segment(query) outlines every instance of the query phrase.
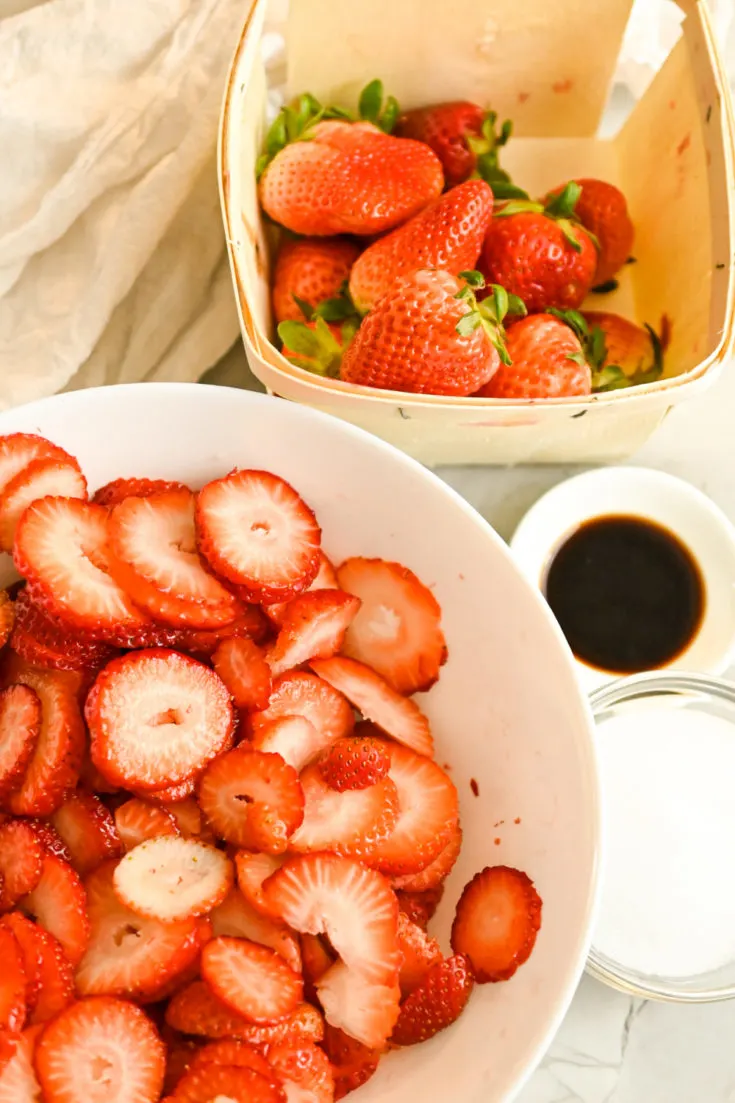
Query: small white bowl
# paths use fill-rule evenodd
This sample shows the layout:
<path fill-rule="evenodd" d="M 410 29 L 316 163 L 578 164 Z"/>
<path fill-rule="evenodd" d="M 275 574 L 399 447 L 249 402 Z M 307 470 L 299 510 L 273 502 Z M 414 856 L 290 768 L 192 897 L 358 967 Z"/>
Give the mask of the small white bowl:
<path fill-rule="evenodd" d="M 705 590 L 704 614 L 698 630 L 686 648 L 660 670 L 685 670 L 713 674 L 723 674 L 735 656 L 735 528 L 722 511 L 704 494 L 685 481 L 653 469 L 622 466 L 590 471 L 562 482 L 538 500 L 521 521 L 511 541 L 511 549 L 518 565 L 529 580 L 543 591 L 549 566 L 557 551 L 581 525 L 593 519 L 611 515 L 632 516 L 658 523 L 679 538 L 692 555 L 700 568 Z M 591 691 L 617 678 L 619 674 L 594 668 L 577 658 L 578 668 L 584 689 Z"/>

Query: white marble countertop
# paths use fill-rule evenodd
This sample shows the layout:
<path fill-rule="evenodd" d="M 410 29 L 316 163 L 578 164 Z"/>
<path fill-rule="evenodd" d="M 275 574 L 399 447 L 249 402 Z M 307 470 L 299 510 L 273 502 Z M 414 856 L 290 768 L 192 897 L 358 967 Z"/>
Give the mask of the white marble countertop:
<path fill-rule="evenodd" d="M 584 976 L 561 1030 L 544 1060 L 516 1103 L 735 1103 L 735 1001 L 710 1005 L 686 1006 L 659 1004 L 625 997 Z M 686 479 L 708 494 L 735 522 L 735 362 L 712 389 L 673 411 L 644 448 L 628 462 L 663 469 Z M 443 468 L 437 472 L 467 499 L 507 539 L 529 506 L 550 487 L 579 470 L 568 466 L 520 467 L 512 468 Z M 238 346 L 207 376 L 205 381 L 261 389 L 248 370 L 242 349 Z"/>

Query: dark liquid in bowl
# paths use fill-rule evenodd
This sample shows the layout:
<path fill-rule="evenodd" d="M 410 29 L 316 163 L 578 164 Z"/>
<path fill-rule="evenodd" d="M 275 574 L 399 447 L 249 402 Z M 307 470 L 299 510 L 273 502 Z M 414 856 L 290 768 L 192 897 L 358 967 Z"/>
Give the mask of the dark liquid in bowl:
<path fill-rule="evenodd" d="M 612 515 L 591 519 L 572 534 L 558 550 L 549 566 L 545 586 L 546 598 L 577 658 L 594 667 L 618 675 L 659 668 L 674 660 L 689 645 L 699 630 L 705 608 L 705 589 L 701 572 L 691 552 L 675 535 L 662 526 L 638 517 Z"/>

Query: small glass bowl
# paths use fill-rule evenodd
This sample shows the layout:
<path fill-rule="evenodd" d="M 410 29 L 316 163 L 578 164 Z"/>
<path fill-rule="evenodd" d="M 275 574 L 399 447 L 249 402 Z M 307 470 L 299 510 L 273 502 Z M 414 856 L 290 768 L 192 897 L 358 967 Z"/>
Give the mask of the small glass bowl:
<path fill-rule="evenodd" d="M 673 703 L 671 698 L 677 698 L 681 707 L 716 715 L 732 724 L 735 738 L 735 684 L 718 678 L 695 673 L 658 673 L 654 672 L 621 679 L 597 690 L 589 697 L 596 723 L 617 716 L 628 710 L 654 707 L 663 695 L 669 697 L 667 708 Z M 695 1003 L 714 1002 L 735 998 L 735 960 L 711 972 L 689 977 L 674 977 L 645 974 L 632 969 L 598 952 L 593 945 L 590 950 L 586 968 L 589 974 L 615 989 L 638 997 L 666 1002 Z M 728 870 L 723 870 L 723 876 L 728 876 Z"/>

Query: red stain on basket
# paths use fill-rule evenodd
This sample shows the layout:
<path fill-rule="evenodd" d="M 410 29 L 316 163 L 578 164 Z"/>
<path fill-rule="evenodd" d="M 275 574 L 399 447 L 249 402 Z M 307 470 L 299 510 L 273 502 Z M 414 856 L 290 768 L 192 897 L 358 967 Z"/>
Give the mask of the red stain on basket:
<path fill-rule="evenodd" d="M 516 817 L 514 820 L 514 824 L 519 825 L 522 821 L 521 822 L 521 817 Z"/>
<path fill-rule="evenodd" d="M 668 105 L 671 110 L 672 108 L 672 110 L 676 108 L 676 101 L 672 99 L 673 100 L 670 100 Z"/>
<path fill-rule="evenodd" d="M 522 91 L 518 93 L 517 98 L 519 104 L 523 104 L 528 100 L 530 96 L 529 92 Z"/>
<path fill-rule="evenodd" d="M 494 840 L 494 844 L 497 846 L 501 844 L 501 839 L 500 837 L 496 837 Z"/>
<path fill-rule="evenodd" d="M 566 78 L 562 80 L 556 81 L 552 84 L 552 90 L 556 93 L 561 94 L 570 92 L 574 86 L 574 82 L 572 78 Z"/>
<path fill-rule="evenodd" d="M 659 327 L 659 338 L 663 353 L 667 350 L 671 342 L 672 326 L 672 321 L 668 314 L 663 313 L 660 320 Z"/>
<path fill-rule="evenodd" d="M 470 787 L 474 796 L 477 797 L 479 796 L 479 787 L 477 782 L 475 778 L 470 778 Z"/>
<path fill-rule="evenodd" d="M 691 143 L 691 136 L 688 132 L 677 146 L 677 155 L 680 156 L 688 149 Z"/>
<path fill-rule="evenodd" d="M 706 150 L 706 162 L 708 167 L 711 166 L 712 160 L 712 158 L 710 150 Z"/>
<path fill-rule="evenodd" d="M 502 819 L 501 820 L 494 823 L 493 826 L 496 828 L 504 824 L 506 820 Z"/>

